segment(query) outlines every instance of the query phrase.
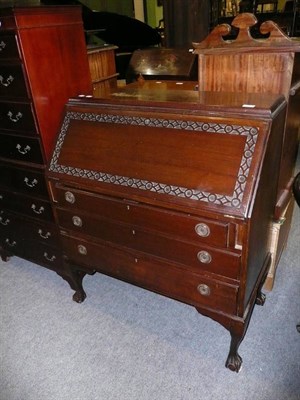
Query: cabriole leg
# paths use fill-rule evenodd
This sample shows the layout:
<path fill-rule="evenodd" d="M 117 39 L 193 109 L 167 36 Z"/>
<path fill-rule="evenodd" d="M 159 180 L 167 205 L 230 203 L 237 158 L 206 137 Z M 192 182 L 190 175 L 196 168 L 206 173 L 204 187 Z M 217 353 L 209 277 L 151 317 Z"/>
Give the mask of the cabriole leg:
<path fill-rule="evenodd" d="M 76 303 L 81 303 L 85 300 L 86 296 L 86 294 L 83 288 L 82 282 L 84 277 L 86 273 L 82 271 L 74 270 L 69 269 L 67 273 L 66 274 L 62 273 L 59 273 L 60 276 L 69 283 L 70 286 L 75 292 L 73 296 L 73 301 L 78 302 Z"/>
<path fill-rule="evenodd" d="M 239 336 L 233 333 L 231 333 L 231 338 L 230 349 L 226 362 L 225 366 L 231 370 L 232 371 L 234 371 L 238 373 L 241 367 L 242 363 L 242 359 L 240 355 L 238 353 L 238 349 L 243 339 L 243 336 Z"/>
<path fill-rule="evenodd" d="M 0 251 L 0 256 L 3 262 L 5 262 L 9 261 L 9 260 L 12 255 L 12 254 L 8 252 L 4 249 L 1 246 Z"/>

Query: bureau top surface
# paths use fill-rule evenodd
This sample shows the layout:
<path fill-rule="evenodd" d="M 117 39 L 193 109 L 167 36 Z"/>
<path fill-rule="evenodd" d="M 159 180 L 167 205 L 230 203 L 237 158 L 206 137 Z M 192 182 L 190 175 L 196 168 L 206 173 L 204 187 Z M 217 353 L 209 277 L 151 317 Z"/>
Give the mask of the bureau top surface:
<path fill-rule="evenodd" d="M 198 90 L 198 82 L 192 81 L 143 80 L 128 85 L 115 91 L 106 94 L 104 98 L 91 98 L 87 100 L 96 107 L 106 101 L 107 105 L 114 104 L 129 106 L 142 107 L 143 105 L 162 108 L 163 107 L 190 110 L 195 110 L 204 112 L 208 111 L 214 113 L 233 113 L 243 115 L 249 115 L 253 117 L 256 115 L 269 117 L 272 112 L 277 110 L 279 106 L 283 101 L 282 97 L 266 93 L 261 93 L 258 95 L 254 93 L 222 92 L 203 92 Z M 78 101 L 84 104 L 84 98 L 77 100 L 74 99 L 74 102 Z"/>
<path fill-rule="evenodd" d="M 196 101 L 198 94 L 191 90 L 178 91 L 174 90 L 142 90 L 134 86 L 118 92 L 120 96 L 111 95 L 108 99 L 96 99 L 82 98 L 69 101 L 48 169 L 48 177 L 62 181 L 67 184 L 97 192 L 168 207 L 186 207 L 196 210 L 224 213 L 244 217 L 248 214 L 254 194 L 271 128 L 273 119 L 286 104 L 284 99 L 272 96 L 255 96 L 228 94 L 226 104 L 224 93 L 202 93 L 202 103 Z M 178 100 L 178 95 L 186 93 L 191 102 Z M 132 92 L 135 96 L 134 100 L 129 96 Z M 137 93 L 142 93 L 140 99 Z M 257 110 L 255 104 L 260 104 Z"/>

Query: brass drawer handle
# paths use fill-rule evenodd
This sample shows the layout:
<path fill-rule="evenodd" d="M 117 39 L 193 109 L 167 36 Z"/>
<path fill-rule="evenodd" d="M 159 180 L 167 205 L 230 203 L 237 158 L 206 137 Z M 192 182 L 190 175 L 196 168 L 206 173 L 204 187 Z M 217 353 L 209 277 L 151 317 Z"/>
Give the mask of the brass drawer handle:
<path fill-rule="evenodd" d="M 5 87 L 7 87 L 13 82 L 14 78 L 11 74 L 6 80 L 5 82 L 4 79 L 2 75 L 0 75 L 0 84 Z"/>
<path fill-rule="evenodd" d="M 42 229 L 39 229 L 38 232 L 39 236 L 44 239 L 49 239 L 51 237 L 51 233 L 50 232 L 46 232 L 44 235 Z"/>
<path fill-rule="evenodd" d="M 83 245 L 78 245 L 78 250 L 79 254 L 83 255 L 87 255 L 87 250 L 85 246 Z"/>
<path fill-rule="evenodd" d="M 10 222 L 10 220 L 8 219 L 5 220 L 5 222 L 1 216 L 0 218 L 0 223 L 5 226 L 9 224 Z"/>
<path fill-rule="evenodd" d="M 212 259 L 212 256 L 206 251 L 199 251 L 197 255 L 198 260 L 202 263 L 208 264 L 211 263 Z"/>
<path fill-rule="evenodd" d="M 12 242 L 9 238 L 6 238 L 5 243 L 9 245 L 11 247 L 15 247 L 17 243 L 15 243 L 17 242 L 13 240 Z"/>
<path fill-rule="evenodd" d="M 34 212 L 37 214 L 42 214 L 45 210 L 43 206 L 42 206 L 38 209 L 37 209 L 35 204 L 33 204 L 32 203 L 31 208 L 33 211 Z"/>
<path fill-rule="evenodd" d="M 10 110 L 7 115 L 12 122 L 18 122 L 23 116 L 21 112 L 19 112 L 13 116 L 13 114 Z"/>
<path fill-rule="evenodd" d="M 55 261 L 56 257 L 57 256 L 53 255 L 50 257 L 47 252 L 43 252 L 45 253 L 43 254 L 45 258 L 46 259 L 51 262 Z"/>
<path fill-rule="evenodd" d="M 208 237 L 210 234 L 210 229 L 208 225 L 204 223 L 200 223 L 195 226 L 195 230 L 198 236 L 199 235 L 201 237 Z"/>
<path fill-rule="evenodd" d="M 68 191 L 66 192 L 65 193 L 65 200 L 69 203 L 73 204 L 74 203 L 76 199 L 74 194 L 72 192 Z"/>
<path fill-rule="evenodd" d="M 2 40 L 0 43 L 0 52 L 5 49 L 6 45 L 6 43 Z"/>
<path fill-rule="evenodd" d="M 38 184 L 38 180 L 37 179 L 33 179 L 30 184 L 29 182 L 29 178 L 25 177 L 24 180 L 24 181 L 26 185 L 27 186 L 32 188 L 36 186 Z"/>
<path fill-rule="evenodd" d="M 79 227 L 81 227 L 83 223 L 82 224 L 82 219 L 78 216 L 73 216 L 72 219 L 73 225 Z"/>
<path fill-rule="evenodd" d="M 20 149 L 23 147 L 19 144 L 18 145 L 17 143 L 16 148 L 18 151 L 20 153 L 24 155 L 28 153 L 31 149 L 32 148 L 28 145 L 27 145 L 22 149 L 24 150 Z"/>
<path fill-rule="evenodd" d="M 210 287 L 208 285 L 204 284 L 199 284 L 197 287 L 197 291 L 203 296 L 210 296 L 211 292 Z"/>

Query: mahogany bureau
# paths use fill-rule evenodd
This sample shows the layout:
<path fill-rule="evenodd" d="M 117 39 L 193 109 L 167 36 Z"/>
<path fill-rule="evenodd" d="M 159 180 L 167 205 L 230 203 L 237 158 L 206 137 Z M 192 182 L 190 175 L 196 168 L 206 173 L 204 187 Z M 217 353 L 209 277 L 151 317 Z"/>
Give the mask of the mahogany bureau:
<path fill-rule="evenodd" d="M 155 82 L 129 85 L 103 99 L 71 98 L 66 106 L 65 114 L 47 170 L 47 176 L 64 252 L 64 260 L 67 279 L 75 293 L 72 299 L 82 303 L 86 295 L 82 286 L 83 276 L 97 272 L 103 273 L 192 305 L 202 314 L 222 324 L 231 333 L 231 344 L 226 366 L 233 371 L 239 371 L 242 361 L 238 353 L 239 346 L 246 332 L 254 305 L 264 303 L 264 296 L 261 291 L 271 260 L 268 243 L 270 228 L 275 207 L 280 158 L 286 111 L 286 98 L 278 95 L 205 92 L 176 87 L 176 83 L 168 82 L 173 90 L 164 90 Z"/>
<path fill-rule="evenodd" d="M 0 255 L 4 261 L 13 254 L 58 272 L 62 271 L 62 254 L 57 227 L 55 226 L 53 214 L 45 179 L 45 168 L 62 116 L 64 104 L 70 96 L 92 93 L 92 89 L 81 17 L 81 8 L 77 6 L 63 7 L 32 6 L 0 8 Z"/>

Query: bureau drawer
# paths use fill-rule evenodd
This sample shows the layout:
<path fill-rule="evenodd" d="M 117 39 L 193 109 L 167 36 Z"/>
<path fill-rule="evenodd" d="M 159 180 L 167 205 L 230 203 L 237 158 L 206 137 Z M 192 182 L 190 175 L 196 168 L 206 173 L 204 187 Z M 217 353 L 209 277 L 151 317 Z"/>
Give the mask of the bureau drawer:
<path fill-rule="evenodd" d="M 0 65 L 0 97 L 28 98 L 29 97 L 23 72 L 22 65 L 18 64 L 19 65 L 10 65 L 6 66 Z"/>
<path fill-rule="evenodd" d="M 110 242 L 149 254 L 184 265 L 190 269 L 198 271 L 207 271 L 234 279 L 238 279 L 240 270 L 240 254 L 216 249 L 200 243 L 196 244 L 174 238 L 170 236 L 159 234 L 155 232 L 147 230 L 147 225 L 142 229 L 131 225 L 119 224 L 110 220 L 102 219 L 87 215 L 75 215 L 70 212 L 58 209 L 57 214 L 60 227 L 69 230 L 76 231 L 78 235 L 89 235 L 98 239 Z"/>
<path fill-rule="evenodd" d="M 48 198 L 48 194 L 44 174 L 42 170 L 37 170 L 26 168 L 27 167 L 22 168 L 14 167 L 9 165 L 1 164 L 0 162 L 0 185 L 12 190 L 19 192 L 25 193 L 31 195 L 36 195 L 40 197 Z"/>
<path fill-rule="evenodd" d="M 49 245 L 54 245 L 56 246 L 59 242 L 59 234 L 57 228 L 54 224 L 48 223 L 44 221 L 43 222 L 35 221 L 28 220 L 6 210 L 0 210 L 0 232 L 6 237 L 13 237 L 18 240 L 26 238 L 31 240 L 43 242 Z"/>
<path fill-rule="evenodd" d="M 60 206 L 70 209 L 74 209 L 76 215 L 77 210 L 88 210 L 94 216 L 99 216 L 116 221 L 128 223 L 140 227 L 170 235 L 174 237 L 183 238 L 186 240 L 205 243 L 214 246 L 226 248 L 228 246 L 229 224 L 210 220 L 198 217 L 193 217 L 182 213 L 159 209 L 158 208 L 131 202 L 126 200 L 119 200 L 105 196 L 96 195 L 81 191 L 75 190 L 69 190 L 58 185 L 55 189 L 55 196 Z"/>
<path fill-rule="evenodd" d="M 6 59 L 11 59 L 11 60 L 20 58 L 19 53 L 16 36 L 15 36 L 13 32 L 12 34 L 1 34 L 0 37 L 0 61 Z M 1 26 L 0 29 L 1 31 Z"/>
<path fill-rule="evenodd" d="M 9 134 L 0 134 L 0 157 L 21 161 L 34 163 L 43 164 L 43 158 L 41 150 L 40 145 L 39 139 L 31 138 Z"/>
<path fill-rule="evenodd" d="M 162 262 L 157 259 L 148 257 L 138 253 L 132 253 L 123 249 L 105 244 L 88 243 L 78 239 L 62 235 L 63 246 L 71 262 L 84 266 L 93 271 L 98 271 L 165 295 L 198 307 L 208 308 L 230 314 L 236 314 L 236 310 L 238 286 L 215 280 L 203 275 L 181 269 L 171 263 Z"/>
<path fill-rule="evenodd" d="M 10 130 L 14 132 L 19 132 L 23 134 L 29 133 L 30 134 L 36 134 L 37 132 L 33 115 L 33 111 L 31 103 L 13 102 L 8 102 L 0 101 L 0 129 Z"/>
<path fill-rule="evenodd" d="M 51 206 L 49 202 L 44 200 L 7 191 L 1 188 L 0 189 L 0 207 L 3 211 L 5 209 L 14 212 L 24 214 L 27 216 L 34 218 L 51 221 L 53 220 L 53 215 Z"/>

